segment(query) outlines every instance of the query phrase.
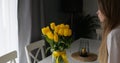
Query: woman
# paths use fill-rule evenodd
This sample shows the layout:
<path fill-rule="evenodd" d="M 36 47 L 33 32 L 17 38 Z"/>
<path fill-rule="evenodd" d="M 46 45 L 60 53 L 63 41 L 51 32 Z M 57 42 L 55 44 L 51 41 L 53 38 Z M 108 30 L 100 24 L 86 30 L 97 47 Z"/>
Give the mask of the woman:
<path fill-rule="evenodd" d="M 98 59 L 100 63 L 120 63 L 120 0 L 98 0 L 98 11 L 97 13 L 101 23 L 102 23 L 103 33 L 102 37 L 102 41 L 101 45 L 99 49 L 99 54 Z"/>

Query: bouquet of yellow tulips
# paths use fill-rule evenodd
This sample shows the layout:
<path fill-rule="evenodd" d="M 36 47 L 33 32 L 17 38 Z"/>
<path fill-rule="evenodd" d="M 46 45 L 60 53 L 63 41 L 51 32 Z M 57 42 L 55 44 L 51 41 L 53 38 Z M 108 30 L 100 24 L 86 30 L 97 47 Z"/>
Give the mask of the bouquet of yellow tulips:
<path fill-rule="evenodd" d="M 69 25 L 67 24 L 61 24 L 57 25 L 53 22 L 49 24 L 51 25 L 49 26 L 48 26 L 42 28 L 42 33 L 46 40 L 50 45 L 51 49 L 51 51 L 58 51 L 56 50 L 62 51 L 70 47 L 70 45 L 72 41 L 72 30 L 71 30 Z"/>
<path fill-rule="evenodd" d="M 46 40 L 50 45 L 49 49 L 51 49 L 52 54 L 53 52 L 52 56 L 54 59 L 53 58 L 53 63 L 68 63 L 68 62 L 65 49 L 68 49 L 70 47 L 72 40 L 72 30 L 71 30 L 69 25 L 67 24 L 60 24 L 56 25 L 53 21 L 51 24 L 50 22 L 50 26 L 43 27 L 42 29 L 42 33 Z"/>

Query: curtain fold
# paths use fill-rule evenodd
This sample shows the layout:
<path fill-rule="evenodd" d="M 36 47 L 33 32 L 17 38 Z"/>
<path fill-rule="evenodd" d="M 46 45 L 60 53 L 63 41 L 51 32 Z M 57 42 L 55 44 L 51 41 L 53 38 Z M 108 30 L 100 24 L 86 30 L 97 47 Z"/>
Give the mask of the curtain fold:
<path fill-rule="evenodd" d="M 27 61 L 25 53 L 25 47 L 24 49 L 25 45 L 26 45 L 30 43 L 31 37 L 31 26 L 32 28 L 31 23 L 32 20 L 31 15 L 31 0 L 18 0 L 18 16 L 19 30 L 19 49 L 20 53 L 19 51 L 20 58 L 19 62 L 20 61 L 19 63 L 27 63 Z"/>
<path fill-rule="evenodd" d="M 41 31 L 41 27 L 45 26 L 46 22 L 45 21 L 44 12 L 45 14 L 44 9 L 44 0 L 18 0 L 18 16 L 19 30 L 19 48 L 20 54 L 19 52 L 20 58 L 20 62 L 18 63 L 27 63 L 27 62 L 25 51 L 25 47 L 24 49 L 25 45 L 26 45 L 38 40 L 42 39 Z M 46 55 L 50 55 L 49 53 Z M 48 46 L 47 43 L 46 46 Z"/>

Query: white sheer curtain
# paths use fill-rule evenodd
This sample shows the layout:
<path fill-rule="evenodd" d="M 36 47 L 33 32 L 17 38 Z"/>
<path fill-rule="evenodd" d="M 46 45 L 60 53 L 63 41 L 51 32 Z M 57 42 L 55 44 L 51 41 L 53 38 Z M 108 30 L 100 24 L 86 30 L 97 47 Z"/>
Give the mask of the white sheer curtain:
<path fill-rule="evenodd" d="M 17 13 L 17 0 L 0 0 L 0 56 L 4 55 L 5 54 L 14 50 L 17 50 L 17 52 L 19 55 L 18 50 L 18 28 Z"/>

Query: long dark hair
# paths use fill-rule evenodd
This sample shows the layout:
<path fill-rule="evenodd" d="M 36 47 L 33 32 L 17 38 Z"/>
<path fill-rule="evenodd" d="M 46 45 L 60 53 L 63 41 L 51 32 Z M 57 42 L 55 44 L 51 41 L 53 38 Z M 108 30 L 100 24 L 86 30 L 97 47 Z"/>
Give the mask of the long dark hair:
<path fill-rule="evenodd" d="M 105 17 L 105 21 L 102 23 L 103 27 L 102 41 L 101 45 L 99 49 L 99 55 L 98 60 L 99 58 L 100 63 L 107 63 L 108 56 L 107 45 L 107 36 L 111 30 L 112 30 L 118 26 L 119 24 L 120 26 L 120 0 L 98 0 L 98 5 L 99 9 Z"/>

